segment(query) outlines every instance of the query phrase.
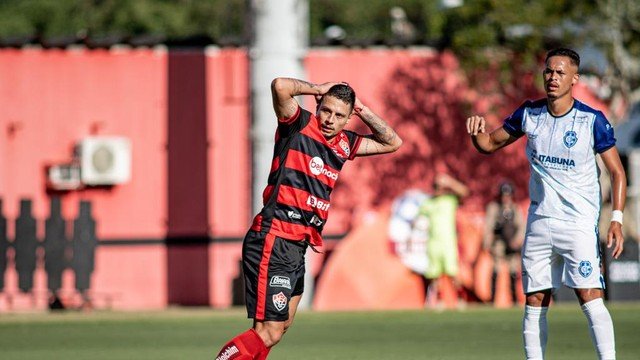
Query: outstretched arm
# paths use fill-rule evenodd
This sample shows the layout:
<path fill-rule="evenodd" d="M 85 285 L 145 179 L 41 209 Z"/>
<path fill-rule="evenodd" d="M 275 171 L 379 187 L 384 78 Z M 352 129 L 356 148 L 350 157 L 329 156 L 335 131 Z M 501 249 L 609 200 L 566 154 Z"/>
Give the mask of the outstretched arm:
<path fill-rule="evenodd" d="M 275 78 L 271 84 L 271 88 L 274 110 L 278 118 L 281 119 L 289 118 L 295 115 L 299 105 L 293 97 L 300 95 L 306 95 L 323 96 L 333 85 L 340 84 L 336 82 L 329 82 L 321 84 L 315 84 L 302 80 L 290 78 Z"/>
<path fill-rule="evenodd" d="M 611 177 L 612 191 L 612 210 L 624 211 L 626 199 L 627 185 L 626 175 L 623 167 L 616 147 L 615 146 L 600 154 L 605 166 Z M 607 236 L 607 247 L 614 246 L 613 257 L 617 259 L 622 252 L 624 240 L 622 232 L 622 223 L 617 221 L 611 220 Z"/>
<path fill-rule="evenodd" d="M 458 197 L 462 199 L 469 195 L 469 189 L 465 184 L 451 176 L 445 173 L 442 173 L 435 176 L 437 177 L 435 179 L 436 184 L 442 188 L 447 189 L 451 192 Z"/>
<path fill-rule="evenodd" d="M 474 147 L 481 153 L 486 154 L 490 154 L 514 142 L 517 138 L 511 135 L 502 127 L 495 130 L 490 133 L 486 133 L 485 127 L 486 123 L 484 118 L 480 116 L 472 116 L 467 119 L 467 131 L 471 138 Z"/>
<path fill-rule="evenodd" d="M 357 97 L 356 100 L 354 112 L 365 124 L 373 133 L 364 137 L 356 153 L 357 156 L 362 156 L 388 153 L 396 151 L 402 144 L 402 140 L 392 128 L 380 117 L 363 104 Z"/>

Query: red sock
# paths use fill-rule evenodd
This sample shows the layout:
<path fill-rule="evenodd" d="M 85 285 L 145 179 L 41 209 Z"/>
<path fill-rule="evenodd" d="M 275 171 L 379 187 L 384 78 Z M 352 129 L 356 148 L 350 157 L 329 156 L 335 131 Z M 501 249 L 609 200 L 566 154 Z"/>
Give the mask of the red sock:
<path fill-rule="evenodd" d="M 263 341 L 254 329 L 250 329 L 245 332 L 237 336 L 224 346 L 223 347 L 215 359 L 218 360 L 254 360 L 262 352 L 267 349 Z"/>
<path fill-rule="evenodd" d="M 259 353 L 258 356 L 257 358 L 256 356 L 256 360 L 266 360 L 269 353 L 271 349 L 272 348 L 266 348 L 266 349 Z"/>

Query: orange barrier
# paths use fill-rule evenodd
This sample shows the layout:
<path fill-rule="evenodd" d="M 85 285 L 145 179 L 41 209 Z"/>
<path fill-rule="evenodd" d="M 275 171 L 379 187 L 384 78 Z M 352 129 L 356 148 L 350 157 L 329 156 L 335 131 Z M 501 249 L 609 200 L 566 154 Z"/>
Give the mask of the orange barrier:
<path fill-rule="evenodd" d="M 387 236 L 388 209 L 376 213 L 370 219 L 354 229 L 339 244 L 327 262 L 317 284 L 313 305 L 315 310 L 414 309 L 425 307 L 422 279 L 402 264 L 398 257 L 390 253 Z M 491 280 L 493 268 L 493 260 L 488 252 L 478 250 L 482 224 L 475 215 L 460 210 L 458 218 L 460 258 L 460 272 L 456 282 L 470 291 L 481 301 L 488 302 L 491 298 Z M 495 307 L 509 307 L 513 305 L 510 294 L 508 270 L 505 265 L 500 271 L 497 277 Z M 438 281 L 438 297 L 444 307 L 449 309 L 458 307 L 458 290 L 450 279 L 443 278 Z M 518 302 L 523 303 L 524 296 L 519 290 Z M 522 289 L 519 279 L 515 289 Z"/>
<path fill-rule="evenodd" d="M 389 252 L 386 235 L 388 222 L 388 215 L 383 213 L 377 213 L 371 220 L 352 231 L 338 246 L 330 258 L 318 282 L 314 302 L 314 309 L 319 310 L 386 309 L 414 309 L 423 307 L 423 286 L 419 275 L 414 274 L 403 265 L 398 258 Z"/>

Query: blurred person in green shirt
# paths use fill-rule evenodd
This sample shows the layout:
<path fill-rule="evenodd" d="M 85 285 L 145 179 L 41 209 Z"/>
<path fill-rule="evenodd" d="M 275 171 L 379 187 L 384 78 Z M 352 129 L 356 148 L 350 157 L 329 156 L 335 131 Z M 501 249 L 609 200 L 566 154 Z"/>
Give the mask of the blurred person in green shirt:
<path fill-rule="evenodd" d="M 446 173 L 440 173 L 435 175 L 433 190 L 433 196 L 421 205 L 420 213 L 429 218 L 429 239 L 427 245 L 427 251 L 429 263 L 424 275 L 428 284 L 427 303 L 433 303 L 432 299 L 437 299 L 438 280 L 443 277 L 448 277 L 454 285 L 458 274 L 458 251 L 456 221 L 456 214 L 460 200 L 468 195 L 469 191 L 466 185 Z"/>

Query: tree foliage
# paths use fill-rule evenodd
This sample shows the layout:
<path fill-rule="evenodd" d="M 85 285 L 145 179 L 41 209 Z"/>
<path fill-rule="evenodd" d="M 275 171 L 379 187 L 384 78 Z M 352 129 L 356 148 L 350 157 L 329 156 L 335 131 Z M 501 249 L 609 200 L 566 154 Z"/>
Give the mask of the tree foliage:
<path fill-rule="evenodd" d="M 344 29 L 347 37 L 363 37 L 375 39 L 387 39 L 393 37 L 390 24 L 389 10 L 395 5 L 406 9 L 408 20 L 413 23 L 418 31 L 417 41 L 443 49 L 450 49 L 459 57 L 462 66 L 468 73 L 473 83 L 477 85 L 483 77 L 482 69 L 500 69 L 499 75 L 507 84 L 514 73 L 512 70 L 516 61 L 521 70 L 537 73 L 540 63 L 547 50 L 559 46 L 573 47 L 580 52 L 585 60 L 584 73 L 595 73 L 611 86 L 609 102 L 624 106 L 640 100 L 640 19 L 640 3 L 636 0 L 592 0 L 582 1 L 560 0 L 463 0 L 461 6 L 453 7 L 443 6 L 456 1 L 437 0 L 367 1 L 311 0 L 311 39 L 322 37 L 322 30 L 331 25 L 338 25 Z M 599 67 L 596 60 L 589 60 L 601 54 L 606 56 L 605 66 Z"/>
<path fill-rule="evenodd" d="M 591 19 L 588 33 L 598 47 L 607 52 L 609 62 L 609 66 L 605 75 L 612 88 L 612 96 L 614 104 L 619 100 L 625 105 L 640 101 L 640 4 L 635 0 L 597 0 L 600 17 Z"/>
<path fill-rule="evenodd" d="M 199 35 L 206 35 L 216 39 L 228 37 L 241 38 L 246 35 L 244 29 L 247 4 L 245 0 L 103 0 L 5 0 L 0 3 L 0 37 L 21 36 L 41 36 L 45 37 L 93 35 L 100 36 L 117 34 L 123 36 L 150 35 L 162 35 L 168 38 L 175 38 Z"/>
<path fill-rule="evenodd" d="M 310 37 L 312 41 L 325 38 L 325 30 L 334 24 L 344 30 L 344 43 L 359 44 L 393 43 L 391 8 L 400 7 L 406 14 L 406 19 L 415 33 L 410 43 L 424 44 L 453 51 L 459 58 L 462 66 L 469 74 L 472 81 L 481 79 L 478 69 L 500 69 L 498 76 L 509 83 L 514 62 L 522 69 L 537 73 L 540 60 L 548 49 L 560 45 L 603 53 L 607 60 L 604 69 L 586 65 L 585 72 L 597 72 L 611 88 L 611 100 L 624 106 L 640 99 L 640 3 L 636 0 L 424 0 L 308 0 L 310 11 Z M 231 39 L 238 43 L 248 43 L 249 12 L 251 0 L 3 0 L 0 3 L 0 39 L 15 36 L 39 36 L 43 37 L 120 35 L 124 37 L 143 35 L 160 35 L 168 39 L 205 35 L 217 41 Z"/>

